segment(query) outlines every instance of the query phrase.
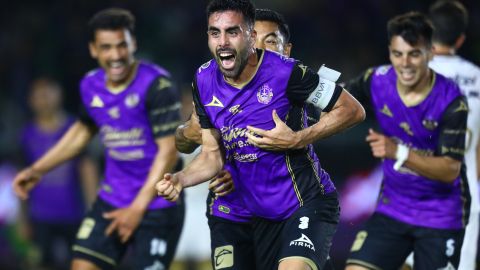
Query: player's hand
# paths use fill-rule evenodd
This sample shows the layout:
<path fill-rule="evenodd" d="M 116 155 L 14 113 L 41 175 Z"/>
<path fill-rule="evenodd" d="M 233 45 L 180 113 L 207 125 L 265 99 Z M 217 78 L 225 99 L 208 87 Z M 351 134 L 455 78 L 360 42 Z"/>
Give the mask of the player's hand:
<path fill-rule="evenodd" d="M 194 142 L 198 144 L 202 144 L 202 133 L 199 118 L 197 114 L 196 115 L 195 105 L 193 105 L 193 110 L 192 114 L 190 118 L 184 125 L 183 135 L 189 140 Z"/>
<path fill-rule="evenodd" d="M 140 223 L 144 213 L 145 212 L 129 207 L 114 210 L 103 214 L 103 218 L 111 220 L 110 224 L 105 231 L 106 236 L 110 236 L 116 230 L 122 243 L 126 243 L 130 238 Z"/>
<path fill-rule="evenodd" d="M 183 188 L 183 187 L 179 181 L 177 175 L 168 173 L 164 175 L 164 178 L 159 181 L 155 186 L 158 196 L 162 196 L 165 199 L 172 202 L 176 201 L 179 197 Z"/>
<path fill-rule="evenodd" d="M 20 199 L 24 200 L 28 199 L 28 195 L 29 193 L 35 186 L 40 180 L 42 176 L 43 175 L 39 172 L 30 167 L 21 171 L 16 175 L 12 184 L 13 188 L 13 189 L 16 194 Z"/>
<path fill-rule="evenodd" d="M 369 133 L 366 138 L 366 140 L 370 145 L 372 152 L 373 156 L 379 158 L 384 158 L 395 159 L 397 148 L 397 144 L 393 140 L 386 136 L 380 133 L 375 132 L 373 129 L 369 129 Z"/>
<path fill-rule="evenodd" d="M 268 150 L 277 151 L 281 151 L 293 149 L 298 149 L 303 147 L 301 144 L 301 139 L 298 134 L 288 127 L 278 116 L 274 109 L 272 112 L 272 117 L 275 123 L 275 128 L 269 130 L 265 130 L 247 125 L 247 129 L 251 132 L 247 132 L 248 142 L 257 147 Z M 254 136 L 252 132 L 255 134 Z"/>
<path fill-rule="evenodd" d="M 217 195 L 219 196 L 223 196 L 228 194 L 234 190 L 234 185 L 232 177 L 229 171 L 225 170 L 222 170 L 209 184 L 209 189 Z"/>

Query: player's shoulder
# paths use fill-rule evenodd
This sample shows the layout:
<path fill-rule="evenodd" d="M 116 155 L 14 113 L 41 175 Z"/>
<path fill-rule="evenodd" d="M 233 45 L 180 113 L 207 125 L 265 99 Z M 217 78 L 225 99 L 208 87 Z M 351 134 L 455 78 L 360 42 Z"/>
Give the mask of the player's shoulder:
<path fill-rule="evenodd" d="M 210 59 L 210 60 L 204 63 L 197 69 L 196 76 L 205 75 L 209 74 L 215 71 L 217 67 L 217 65 L 214 59 Z"/>
<path fill-rule="evenodd" d="M 378 77 L 383 77 L 391 75 L 393 72 L 394 74 L 394 70 L 392 65 L 382 65 L 373 67 L 367 69 L 366 74 L 371 74 L 371 76 Z"/>

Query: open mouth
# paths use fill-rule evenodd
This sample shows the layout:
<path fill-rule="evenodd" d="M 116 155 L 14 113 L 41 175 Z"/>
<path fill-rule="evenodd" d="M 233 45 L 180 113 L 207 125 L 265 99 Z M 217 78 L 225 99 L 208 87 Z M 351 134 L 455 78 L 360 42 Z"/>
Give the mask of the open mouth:
<path fill-rule="evenodd" d="M 404 81 L 408 81 L 413 80 L 415 76 L 415 72 L 412 70 L 401 70 L 400 73 L 400 75 Z"/>
<path fill-rule="evenodd" d="M 218 52 L 217 53 L 219 61 L 220 59 L 221 64 L 224 69 L 233 69 L 235 62 L 236 57 L 233 51 L 220 51 Z"/>
<path fill-rule="evenodd" d="M 111 75 L 119 75 L 123 74 L 126 70 L 126 63 L 123 61 L 113 61 L 108 63 L 108 67 Z"/>

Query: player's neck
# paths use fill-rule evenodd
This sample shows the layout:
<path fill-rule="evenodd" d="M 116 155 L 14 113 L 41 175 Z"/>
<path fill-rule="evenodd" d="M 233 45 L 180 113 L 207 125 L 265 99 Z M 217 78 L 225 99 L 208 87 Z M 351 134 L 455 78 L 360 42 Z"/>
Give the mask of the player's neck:
<path fill-rule="evenodd" d="M 456 50 L 454 47 L 450 46 L 442 45 L 443 44 L 434 43 L 433 48 L 434 55 L 439 55 L 452 56 L 456 54 Z"/>
<path fill-rule="evenodd" d="M 249 82 L 256 73 L 260 62 L 256 50 L 253 50 L 248 57 L 247 63 L 243 70 L 237 78 L 229 78 L 225 77 L 225 80 L 230 84 L 234 86 L 239 88 Z"/>

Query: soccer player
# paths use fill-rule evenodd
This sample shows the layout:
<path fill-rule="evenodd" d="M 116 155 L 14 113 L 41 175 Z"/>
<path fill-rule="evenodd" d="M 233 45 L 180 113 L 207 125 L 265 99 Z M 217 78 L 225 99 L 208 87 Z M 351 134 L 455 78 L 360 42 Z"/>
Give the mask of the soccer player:
<path fill-rule="evenodd" d="M 375 213 L 358 234 L 352 246 L 346 269 L 398 269 L 412 250 L 415 255 L 415 269 L 456 269 L 458 266 L 470 201 L 464 163 L 465 137 L 468 108 L 467 101 L 454 82 L 428 68 L 428 64 L 433 55 L 431 42 L 433 29 L 432 24 L 423 14 L 412 12 L 395 17 L 388 22 L 388 39 L 391 64 L 370 69 L 346 87 L 362 104 L 370 106 L 382 129 L 382 133 L 371 130 L 366 138 L 374 156 L 383 159 L 383 182 Z"/>
<path fill-rule="evenodd" d="M 254 217 L 253 227 L 256 265 L 258 269 L 321 269 L 325 263 L 338 220 L 339 208 L 335 189 L 327 173 L 321 169 L 311 143 L 358 123 L 364 116 L 363 108 L 343 89 L 294 60 L 275 53 L 254 48 L 256 35 L 253 29 L 255 16 L 253 4 L 245 0 L 213 0 L 207 8 L 208 26 L 208 44 L 214 59 L 201 66 L 195 75 L 193 87 L 195 106 L 202 128 L 202 150 L 187 168 L 176 174 L 167 174 L 156 186 L 158 193 L 171 201 L 177 199 L 182 189 L 208 180 L 218 174 L 224 164 L 228 166 L 244 204 Z M 307 128 L 304 114 L 304 105 L 307 99 L 328 113 L 315 125 Z M 225 250 L 219 257 L 223 262 L 220 267 L 229 267 L 233 264 L 231 251 Z M 265 150 L 257 146 L 274 148 L 278 151 Z M 278 147 L 278 140 L 286 143 Z"/>
<path fill-rule="evenodd" d="M 434 56 L 428 65 L 435 71 L 455 81 L 467 99 L 469 107 L 467 126 L 467 130 L 465 160 L 471 198 L 470 215 L 465 231 L 465 235 L 461 252 L 459 269 L 468 270 L 475 268 L 475 262 L 477 251 L 477 244 L 479 229 L 479 222 L 480 200 L 478 192 L 478 178 L 479 180 L 478 165 L 479 161 L 478 154 L 480 150 L 479 138 L 480 122 L 480 68 L 460 56 L 456 55 L 456 51 L 462 46 L 465 40 L 465 33 L 468 23 L 468 13 L 463 4 L 458 1 L 448 1 L 442 0 L 433 4 L 430 8 L 429 17 L 434 25 L 433 42 L 433 50 Z M 409 265 L 413 265 L 413 257 L 409 257 L 407 261 Z"/>
<path fill-rule="evenodd" d="M 82 220 L 87 205 L 91 205 L 95 196 L 98 180 L 98 175 L 92 160 L 84 156 L 64 163 L 44 176 L 43 180 L 31 194 L 30 199 L 25 206 L 24 217 L 20 220 L 24 232 L 31 230 L 34 242 L 38 247 L 41 253 L 41 263 L 43 267 L 58 269 L 63 269 L 66 262 L 61 260 L 55 253 L 58 241 L 69 247 L 73 244 L 76 232 Z M 46 78 L 38 78 L 32 84 L 29 96 L 29 104 L 33 114 L 33 120 L 24 127 L 20 140 L 25 161 L 30 164 L 40 157 L 59 140 L 73 123 L 74 119 L 62 110 L 62 89 L 56 81 Z"/>
<path fill-rule="evenodd" d="M 129 247 L 133 247 L 134 269 L 167 269 L 173 257 L 182 226 L 184 213 L 183 203 L 171 203 L 161 198 L 155 198 L 154 186 L 159 176 L 172 171 L 178 162 L 178 154 L 174 146 L 174 132 L 179 123 L 179 110 L 180 106 L 178 94 L 173 87 L 168 72 L 158 66 L 135 59 L 134 17 L 128 10 L 113 8 L 100 11 L 89 20 L 90 38 L 89 48 L 92 57 L 98 60 L 100 68 L 87 73 L 80 85 L 80 95 L 86 112 L 73 125 L 57 144 L 31 166 L 19 173 L 14 181 L 14 189 L 20 198 L 26 199 L 30 190 L 37 184 L 41 176 L 63 162 L 72 158 L 86 146 L 94 134 L 99 133 L 105 147 L 106 165 L 105 178 L 101 186 L 97 200 L 80 227 L 73 250 L 75 254 L 71 269 L 113 269 L 119 262 Z"/>

